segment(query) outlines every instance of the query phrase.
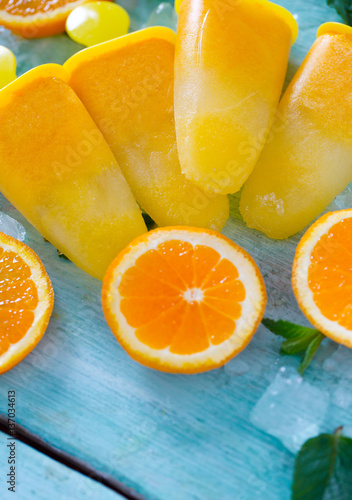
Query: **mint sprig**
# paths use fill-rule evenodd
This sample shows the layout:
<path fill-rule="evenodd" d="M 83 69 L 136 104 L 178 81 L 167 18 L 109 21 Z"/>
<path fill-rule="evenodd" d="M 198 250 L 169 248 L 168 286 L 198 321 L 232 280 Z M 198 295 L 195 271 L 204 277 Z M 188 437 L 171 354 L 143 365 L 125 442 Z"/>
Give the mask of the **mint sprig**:
<path fill-rule="evenodd" d="M 298 369 L 299 373 L 303 375 L 317 351 L 322 341 L 325 337 L 321 332 L 315 329 L 305 327 L 286 321 L 280 320 L 276 321 L 265 317 L 262 322 L 271 332 L 286 339 L 281 346 L 281 354 L 290 355 L 295 355 L 304 352 L 304 355 Z"/>
<path fill-rule="evenodd" d="M 153 219 L 143 210 L 142 211 L 142 216 L 147 227 L 148 231 L 150 231 L 156 228 L 157 226 Z"/>
<path fill-rule="evenodd" d="M 346 24 L 352 25 L 352 1 L 350 0 L 327 0 L 327 4 L 332 7 L 336 9 L 337 13 L 341 16 Z"/>
<path fill-rule="evenodd" d="M 352 500 L 352 439 L 346 437 L 342 435 L 343 428 L 341 427 L 336 430 L 334 434 L 323 434 L 319 436 L 308 440 L 303 446 L 298 454 L 296 459 L 292 489 L 292 500 L 323 500 L 328 493 L 328 498 L 342 500 Z"/>

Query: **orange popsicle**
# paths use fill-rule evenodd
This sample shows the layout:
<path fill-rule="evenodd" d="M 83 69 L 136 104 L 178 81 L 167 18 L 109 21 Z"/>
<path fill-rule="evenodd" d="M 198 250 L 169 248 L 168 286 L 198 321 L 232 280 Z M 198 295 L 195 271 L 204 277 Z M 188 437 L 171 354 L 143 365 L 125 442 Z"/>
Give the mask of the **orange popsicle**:
<path fill-rule="evenodd" d="M 132 191 L 140 205 L 153 219 L 159 226 L 184 225 L 209 228 L 221 230 L 229 215 L 228 199 L 224 196 L 208 195 L 191 183 L 181 172 L 177 150 L 173 107 L 174 43 L 175 35 L 170 29 L 158 27 L 143 30 L 85 50 L 75 55 L 65 63 L 65 67 L 70 75 L 69 82 L 84 104 L 103 133 L 115 156 Z"/>
<path fill-rule="evenodd" d="M 280 239 L 286 238 L 303 229 L 329 205 L 333 200 L 352 180 L 352 135 L 351 131 L 352 113 L 351 91 L 352 87 L 352 27 L 335 23 L 327 23 L 320 28 L 317 39 L 280 102 L 278 118 L 273 126 L 271 140 L 267 143 L 256 167 L 244 187 L 241 199 L 241 212 L 247 225 L 263 232 L 270 237 Z"/>
<path fill-rule="evenodd" d="M 38 230 L 47 239 L 77 265 L 96 278 L 101 279 L 109 265 L 121 249 L 138 235 L 147 231 L 139 209 L 111 151 L 92 119 L 76 95 L 66 82 L 66 75 L 62 67 L 57 65 L 45 65 L 32 70 L 0 91 L 0 190 L 8 199 Z"/>
<path fill-rule="evenodd" d="M 239 190 L 252 171 L 267 138 L 282 90 L 291 46 L 298 33 L 297 23 L 287 10 L 266 0 L 183 0 L 180 6 L 175 59 L 175 116 L 178 148 L 182 170 L 188 178 L 204 189 L 219 193 L 233 193 Z"/>

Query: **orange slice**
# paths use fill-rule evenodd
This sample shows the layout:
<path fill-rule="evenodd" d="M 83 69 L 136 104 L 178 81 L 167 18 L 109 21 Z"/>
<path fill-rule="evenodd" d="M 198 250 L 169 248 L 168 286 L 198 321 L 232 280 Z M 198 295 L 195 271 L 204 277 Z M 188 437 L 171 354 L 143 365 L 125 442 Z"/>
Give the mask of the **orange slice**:
<path fill-rule="evenodd" d="M 245 348 L 254 334 L 262 318 L 266 303 L 265 286 L 259 270 L 251 257 L 241 248 L 225 237 L 214 231 L 183 227 L 170 227 L 157 229 L 135 239 L 112 263 L 104 279 L 102 300 L 105 317 L 116 338 L 132 358 L 151 368 L 174 373 L 198 373 L 219 367 Z"/>
<path fill-rule="evenodd" d="M 90 0 L 18 0 L 14 1 L 4 0 L 0 0 L 0 24 L 14 32 L 26 38 L 36 38 L 54 35 L 65 31 L 65 23 L 68 16 L 72 10 L 79 6 L 88 2 Z"/>
<path fill-rule="evenodd" d="M 298 245 L 293 267 L 292 285 L 300 308 L 314 326 L 324 334 L 339 343 L 352 348 L 352 208 L 326 214 L 310 227 Z"/>
<path fill-rule="evenodd" d="M 28 246 L 0 232 L 0 374 L 9 370 L 17 364 L 28 354 L 33 350 L 44 334 L 50 318 L 54 301 L 54 295 L 51 282 L 40 259 Z"/>

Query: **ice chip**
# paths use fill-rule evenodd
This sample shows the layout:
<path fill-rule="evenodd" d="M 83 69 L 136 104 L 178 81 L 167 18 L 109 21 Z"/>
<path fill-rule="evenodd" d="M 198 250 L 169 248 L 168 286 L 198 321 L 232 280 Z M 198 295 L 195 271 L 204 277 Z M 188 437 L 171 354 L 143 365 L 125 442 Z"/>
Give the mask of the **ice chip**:
<path fill-rule="evenodd" d="M 22 224 L 17 221 L 6 214 L 0 212 L 0 231 L 22 242 L 25 241 L 26 231 Z"/>
<path fill-rule="evenodd" d="M 343 429 L 342 433 L 345 437 L 352 438 L 352 426 L 344 426 Z"/>
<path fill-rule="evenodd" d="M 226 364 L 224 368 L 227 375 L 232 376 L 236 376 L 243 375 L 249 372 L 250 370 L 250 366 L 243 360 L 237 357 L 236 357 L 230 361 Z"/>
<path fill-rule="evenodd" d="M 332 375 L 346 380 L 352 380 L 352 351 L 344 346 L 339 346 L 332 356 L 326 359 L 323 365 L 324 370 L 328 372 Z"/>
<path fill-rule="evenodd" d="M 159 26 L 164 26 L 170 28 L 176 32 L 178 17 L 174 8 L 173 5 L 167 2 L 163 2 L 151 13 L 144 27 Z"/>
<path fill-rule="evenodd" d="M 291 452 L 295 453 L 301 448 L 305 441 L 319 434 L 320 428 L 325 416 L 329 402 L 329 396 L 317 388 L 304 381 L 293 368 L 282 367 L 273 382 L 257 403 L 252 412 L 250 417 L 252 424 L 270 435 L 279 439 Z"/>
<path fill-rule="evenodd" d="M 336 206 L 337 210 L 345 209 L 346 208 L 350 208 L 352 205 L 352 187 L 348 186 L 342 193 L 335 198 L 334 203 Z"/>
<path fill-rule="evenodd" d="M 342 383 L 340 383 L 334 391 L 333 394 L 333 401 L 335 405 L 341 408 L 345 409 L 349 409 L 352 405 L 352 393 L 350 385 L 346 385 Z"/>

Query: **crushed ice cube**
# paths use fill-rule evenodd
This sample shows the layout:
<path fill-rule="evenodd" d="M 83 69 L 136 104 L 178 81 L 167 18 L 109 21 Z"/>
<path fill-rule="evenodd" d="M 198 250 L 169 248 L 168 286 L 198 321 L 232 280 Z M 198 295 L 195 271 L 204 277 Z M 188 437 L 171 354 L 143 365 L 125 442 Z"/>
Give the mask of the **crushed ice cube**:
<path fill-rule="evenodd" d="M 341 194 L 336 197 L 334 201 L 334 205 L 335 205 L 337 210 L 339 210 L 352 207 L 352 189 L 349 185 Z"/>
<path fill-rule="evenodd" d="M 343 429 L 342 434 L 346 437 L 352 438 L 352 426 L 344 426 Z"/>
<path fill-rule="evenodd" d="M 159 26 L 164 26 L 170 28 L 176 32 L 178 18 L 177 14 L 172 4 L 167 2 L 163 2 L 151 13 L 144 27 Z"/>
<path fill-rule="evenodd" d="M 337 349 L 332 356 L 326 359 L 323 365 L 324 370 L 328 372 L 332 375 L 340 379 L 352 380 L 352 350 L 340 345 Z"/>
<path fill-rule="evenodd" d="M 350 385 L 345 385 L 341 383 L 337 387 L 333 392 L 333 401 L 335 405 L 340 407 L 344 409 L 349 409 L 352 405 L 352 393 Z"/>
<path fill-rule="evenodd" d="M 236 376 L 243 375 L 249 372 L 250 370 L 250 366 L 243 360 L 238 357 L 236 357 L 230 361 L 225 365 L 224 370 L 225 368 L 225 373 L 230 376 Z"/>
<path fill-rule="evenodd" d="M 22 224 L 17 221 L 6 214 L 0 212 L 0 231 L 22 242 L 25 241 L 26 231 Z"/>
<path fill-rule="evenodd" d="M 279 439 L 285 447 L 294 453 L 298 451 L 306 440 L 319 434 L 320 427 L 324 419 L 329 403 L 329 397 L 326 393 L 304 381 L 294 369 L 282 367 L 272 383 L 253 409 L 250 417 L 252 424 L 269 434 Z"/>

